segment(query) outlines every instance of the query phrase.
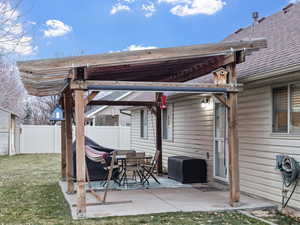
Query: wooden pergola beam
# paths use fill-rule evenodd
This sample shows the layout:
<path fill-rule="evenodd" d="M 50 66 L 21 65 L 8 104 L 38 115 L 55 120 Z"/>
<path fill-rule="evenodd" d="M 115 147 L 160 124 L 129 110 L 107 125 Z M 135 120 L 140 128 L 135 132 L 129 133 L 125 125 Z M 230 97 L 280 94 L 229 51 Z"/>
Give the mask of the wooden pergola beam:
<path fill-rule="evenodd" d="M 108 80 L 147 81 L 153 81 L 182 82 L 206 75 L 218 67 L 231 63 L 239 63 L 245 61 L 245 55 L 251 51 L 255 51 L 267 47 L 267 42 L 264 38 L 245 41 L 223 42 L 214 44 L 210 44 L 146 50 L 122 52 L 108 54 L 90 55 L 82 56 L 18 62 L 18 66 L 21 73 L 22 80 L 29 94 L 40 96 L 45 96 L 55 94 L 60 94 L 63 88 L 66 84 L 65 82 L 68 78 L 73 79 L 78 79 L 74 73 L 68 73 L 77 69 L 88 68 L 79 79 L 92 80 Z"/>
<path fill-rule="evenodd" d="M 110 101 L 102 100 L 98 100 L 96 101 L 92 101 L 87 105 L 100 105 L 117 106 L 146 106 L 150 107 L 152 106 L 156 106 L 157 103 L 156 102 L 144 101 Z"/>
<path fill-rule="evenodd" d="M 242 84 L 238 84 L 234 85 L 228 84 L 219 85 L 211 83 L 189 83 L 167 82 L 139 82 L 117 81 L 108 81 L 87 80 L 83 81 L 71 81 L 70 86 L 71 89 L 96 90 L 119 90 L 148 91 L 152 91 L 156 92 L 163 91 L 167 91 L 190 92 L 190 93 L 197 92 L 214 92 L 218 93 L 231 92 L 238 92 L 241 90 Z"/>
<path fill-rule="evenodd" d="M 235 62 L 236 60 L 236 55 L 237 54 L 234 53 L 227 55 L 220 59 L 220 57 L 218 58 L 213 58 L 205 63 L 197 63 L 193 65 L 188 68 L 184 69 L 173 74 L 171 74 L 161 81 L 166 81 L 175 80 L 178 82 L 184 82 L 188 80 L 191 80 L 199 76 L 199 74 L 208 74 L 214 70 L 218 68 L 222 67 Z"/>
<path fill-rule="evenodd" d="M 99 91 L 93 91 L 86 97 L 85 101 L 85 105 L 87 105 L 101 92 Z"/>
<path fill-rule="evenodd" d="M 235 62 L 236 58 L 234 52 L 227 55 L 221 55 L 185 60 L 184 62 L 178 61 L 170 61 L 153 64 L 142 65 L 131 65 L 103 67 L 87 67 L 87 80 L 126 80 L 127 77 L 130 77 L 130 81 L 153 81 L 176 82 L 182 82 L 208 74 L 218 68 L 234 62 Z"/>
<path fill-rule="evenodd" d="M 37 72 L 38 67 L 40 74 L 55 68 L 56 71 L 63 70 L 65 71 L 73 67 L 86 66 L 86 65 L 97 66 L 115 66 L 127 64 L 144 64 L 163 61 L 176 60 L 200 57 L 230 53 L 231 50 L 238 51 L 246 49 L 247 50 L 258 50 L 267 47 L 267 43 L 266 39 L 256 39 L 254 40 L 244 41 L 224 42 L 212 44 L 206 44 L 178 47 L 142 50 L 138 51 L 130 51 L 107 54 L 91 55 L 72 57 L 42 60 L 37 60 L 22 62 L 18 62 L 18 66 L 22 71 Z"/>
<path fill-rule="evenodd" d="M 214 94 L 212 95 L 216 98 L 224 105 L 228 108 L 230 108 L 230 104 L 229 106 L 227 99 L 225 99 L 224 95 L 218 94 Z"/>

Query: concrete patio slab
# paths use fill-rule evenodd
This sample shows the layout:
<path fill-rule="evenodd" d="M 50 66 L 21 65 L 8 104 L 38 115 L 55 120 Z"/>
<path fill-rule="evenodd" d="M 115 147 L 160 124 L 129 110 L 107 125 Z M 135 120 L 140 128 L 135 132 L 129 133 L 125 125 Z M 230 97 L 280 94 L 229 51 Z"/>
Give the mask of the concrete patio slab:
<path fill-rule="evenodd" d="M 259 199 L 251 198 L 244 195 L 241 196 L 241 203 L 239 207 L 230 207 L 228 203 L 229 195 L 228 191 L 202 191 L 192 187 L 182 187 L 180 188 L 167 188 L 155 189 L 133 190 L 111 191 L 108 193 L 107 202 L 126 201 L 132 201 L 131 203 L 115 204 L 106 205 L 88 206 L 87 209 L 86 218 L 97 218 L 113 216 L 124 216 L 133 215 L 150 214 L 170 212 L 182 212 L 205 211 L 218 211 L 231 210 L 252 209 L 274 207 L 276 206 L 269 202 Z M 73 219 L 78 219 L 76 208 L 72 205 L 76 204 L 76 195 L 72 195 L 66 194 L 66 182 L 60 182 L 61 188 L 70 207 Z M 91 194 L 87 193 L 87 203 L 97 203 L 96 199 Z"/>

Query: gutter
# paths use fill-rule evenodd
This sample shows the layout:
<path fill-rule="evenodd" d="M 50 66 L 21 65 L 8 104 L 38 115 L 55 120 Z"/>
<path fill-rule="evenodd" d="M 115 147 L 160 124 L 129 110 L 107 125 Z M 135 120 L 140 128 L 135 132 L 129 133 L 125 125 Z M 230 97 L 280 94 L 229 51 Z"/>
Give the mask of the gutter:
<path fill-rule="evenodd" d="M 133 114 L 124 112 L 124 109 L 120 109 L 120 113 L 124 115 L 130 116 L 131 118 L 132 115 Z"/>
<path fill-rule="evenodd" d="M 241 78 L 237 80 L 241 83 L 248 83 L 260 80 L 271 78 L 278 76 L 280 76 L 284 74 L 292 73 L 300 71 L 300 64 L 294 66 L 290 66 L 276 70 L 265 73 L 259 74 L 250 75 L 249 77 Z"/>

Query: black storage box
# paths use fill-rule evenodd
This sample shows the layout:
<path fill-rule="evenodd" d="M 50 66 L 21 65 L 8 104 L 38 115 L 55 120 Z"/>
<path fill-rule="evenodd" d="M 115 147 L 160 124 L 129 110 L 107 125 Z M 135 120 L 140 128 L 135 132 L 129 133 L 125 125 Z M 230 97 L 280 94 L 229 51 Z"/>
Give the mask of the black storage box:
<path fill-rule="evenodd" d="M 205 160 L 184 156 L 175 156 L 173 157 L 169 157 L 168 160 L 168 177 L 182 183 L 207 183 L 207 165 Z"/>

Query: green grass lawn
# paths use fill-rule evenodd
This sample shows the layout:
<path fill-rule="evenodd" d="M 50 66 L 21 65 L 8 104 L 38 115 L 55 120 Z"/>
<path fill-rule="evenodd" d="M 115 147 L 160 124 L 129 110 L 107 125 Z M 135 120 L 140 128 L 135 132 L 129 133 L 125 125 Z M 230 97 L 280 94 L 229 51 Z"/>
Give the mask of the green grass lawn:
<path fill-rule="evenodd" d="M 230 224 L 234 225 L 247 224 L 255 224 L 259 225 L 263 223 L 235 212 L 228 213 L 171 213 L 152 215 L 125 217 L 118 217 L 93 220 L 87 220 L 73 221 L 70 216 L 69 209 L 58 186 L 58 181 L 60 177 L 60 163 L 58 155 L 21 155 L 12 157 L 0 156 L 0 224 L 18 224 L 35 225 L 46 224 L 50 225 L 69 224 L 79 225 L 106 224 L 115 225 L 160 224 L 213 224 L 217 225 L 222 224 Z M 285 220 L 280 217 L 280 224 L 287 224 Z M 293 220 L 290 224 L 296 224 Z"/>

